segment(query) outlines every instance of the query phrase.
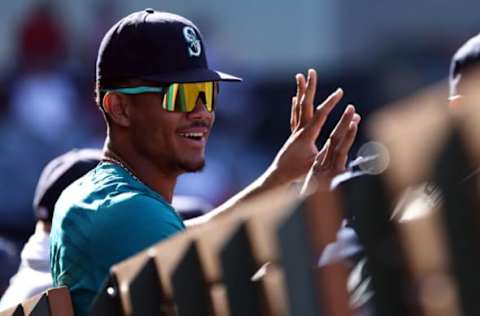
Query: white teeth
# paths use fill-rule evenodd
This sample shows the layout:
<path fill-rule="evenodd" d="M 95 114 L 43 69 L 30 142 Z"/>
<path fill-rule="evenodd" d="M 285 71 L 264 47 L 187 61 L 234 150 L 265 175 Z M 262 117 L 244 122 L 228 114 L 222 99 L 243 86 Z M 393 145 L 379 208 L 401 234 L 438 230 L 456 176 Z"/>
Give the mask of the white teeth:
<path fill-rule="evenodd" d="M 180 135 L 184 137 L 203 137 L 204 135 L 204 133 L 181 133 Z"/>

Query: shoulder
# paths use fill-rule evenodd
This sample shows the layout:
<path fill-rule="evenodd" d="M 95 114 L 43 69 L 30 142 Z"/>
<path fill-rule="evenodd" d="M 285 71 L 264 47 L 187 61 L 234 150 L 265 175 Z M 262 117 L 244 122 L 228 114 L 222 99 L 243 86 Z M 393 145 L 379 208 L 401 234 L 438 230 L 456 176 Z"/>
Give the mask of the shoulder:
<path fill-rule="evenodd" d="M 131 226 L 139 222 L 143 223 L 150 221 L 157 224 L 168 224 L 180 229 L 184 228 L 182 221 L 171 205 L 164 200 L 161 196 L 133 179 L 121 169 L 109 164 L 100 164 L 98 167 L 84 177 L 75 182 L 64 191 L 56 205 L 54 216 L 54 226 L 61 222 L 63 227 L 69 221 L 74 226 L 82 226 L 90 232 L 94 229 L 101 229 L 106 226 L 119 225 Z"/>
<path fill-rule="evenodd" d="M 180 220 L 172 206 L 164 200 L 140 191 L 128 191 L 126 192 L 118 192 L 111 195 L 107 201 L 101 205 L 98 211 L 99 220 L 103 220 L 111 222 L 121 221 L 122 219 L 135 221 L 138 218 L 147 220 L 149 219 Z"/>
<path fill-rule="evenodd" d="M 102 257 L 101 261 L 103 266 L 108 267 L 133 255 L 156 243 L 184 230 L 185 226 L 172 207 L 166 203 L 145 194 L 138 193 L 133 195 L 123 194 L 116 196 L 115 201 L 104 207 L 99 213 L 92 228 L 90 238 L 92 242 L 90 250 L 95 258 Z"/>
<path fill-rule="evenodd" d="M 72 240 L 89 241 L 98 230 L 111 230 L 116 225 L 118 230 L 149 221 L 171 226 L 178 230 L 183 229 L 183 223 L 174 210 L 160 195 L 156 194 L 132 178 L 122 170 L 111 164 L 104 164 L 98 166 L 64 190 L 55 207 L 52 229 L 52 240 L 67 238 L 64 234 L 68 232 L 68 239 Z"/>
<path fill-rule="evenodd" d="M 53 235 L 69 230 L 69 233 L 77 232 L 88 240 L 99 236 L 103 238 L 109 233 L 115 236 L 122 232 L 129 233 L 136 228 L 140 228 L 144 231 L 160 231 L 168 234 L 184 229 L 183 222 L 171 205 L 166 202 L 161 196 L 147 187 L 135 180 L 121 168 L 109 163 L 102 163 L 93 170 L 75 182 L 64 191 L 56 204 L 52 228 Z"/>
<path fill-rule="evenodd" d="M 97 167 L 73 183 L 64 190 L 55 205 L 54 220 L 66 217 L 75 217 L 80 214 L 89 217 L 98 215 L 99 212 L 113 209 L 124 206 L 131 206 L 136 203 L 142 203 L 143 199 L 141 197 L 145 192 L 140 184 L 135 181 L 120 168 L 108 163 L 100 163 Z"/>

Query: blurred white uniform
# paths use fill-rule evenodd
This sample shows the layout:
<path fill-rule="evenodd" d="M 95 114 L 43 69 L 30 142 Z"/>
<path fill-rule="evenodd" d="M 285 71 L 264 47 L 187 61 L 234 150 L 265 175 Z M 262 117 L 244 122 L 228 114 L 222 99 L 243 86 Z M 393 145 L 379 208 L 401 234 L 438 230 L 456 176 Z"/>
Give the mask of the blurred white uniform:
<path fill-rule="evenodd" d="M 49 234 L 42 229 L 38 224 L 34 233 L 25 245 L 21 253 L 21 263 L 17 272 L 10 280 L 9 286 L 0 301 L 0 311 L 15 305 L 33 296 L 41 293 L 47 289 L 52 287 L 52 281 L 50 272 L 49 255 Z"/>

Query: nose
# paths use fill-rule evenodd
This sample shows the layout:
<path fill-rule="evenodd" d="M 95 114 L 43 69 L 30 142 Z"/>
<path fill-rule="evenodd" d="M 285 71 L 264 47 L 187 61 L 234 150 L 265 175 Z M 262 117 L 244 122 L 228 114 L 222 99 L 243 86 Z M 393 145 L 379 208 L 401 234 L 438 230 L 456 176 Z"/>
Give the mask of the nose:
<path fill-rule="evenodd" d="M 211 120 L 213 116 L 213 110 L 212 112 L 208 112 L 206 105 L 203 99 L 199 96 L 197 99 L 196 104 L 194 108 L 191 112 L 188 113 L 188 116 L 193 119 L 193 118 L 198 119 L 207 119 Z"/>

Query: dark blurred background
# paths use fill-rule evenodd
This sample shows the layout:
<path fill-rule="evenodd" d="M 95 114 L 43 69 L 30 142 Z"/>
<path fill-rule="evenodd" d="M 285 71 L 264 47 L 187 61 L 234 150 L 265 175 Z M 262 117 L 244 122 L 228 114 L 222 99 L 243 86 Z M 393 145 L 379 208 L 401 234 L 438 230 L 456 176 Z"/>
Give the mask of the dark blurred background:
<path fill-rule="evenodd" d="M 352 102 L 364 117 L 363 126 L 372 112 L 388 102 L 408 95 L 432 83 L 446 78 L 451 54 L 468 38 L 480 31 L 479 0 L 453 1 L 446 0 L 402 1 L 305 0 L 289 1 L 268 0 L 216 1 L 83 0 L 29 1 L 2 1 L 0 18 L 0 235 L 20 246 L 33 231 L 32 199 L 36 182 L 43 166 L 54 157 L 74 147 L 102 147 L 105 132 L 104 123 L 94 103 L 93 94 L 96 51 L 103 34 L 114 22 L 130 12 L 150 7 L 183 15 L 194 21 L 203 33 L 210 62 L 213 67 L 244 77 L 243 84 L 222 84 L 216 124 L 208 146 L 207 166 L 203 173 L 187 175 L 180 179 L 177 193 L 201 196 L 216 206 L 258 176 L 268 165 L 289 134 L 290 101 L 295 91 L 294 74 L 315 67 L 319 74 L 318 103 L 339 85 L 347 92 L 341 108 Z M 352 156 L 365 139 L 361 128 Z M 342 109 L 338 109 L 330 121 L 335 120 Z M 325 134 L 333 126 L 329 122 Z"/>

